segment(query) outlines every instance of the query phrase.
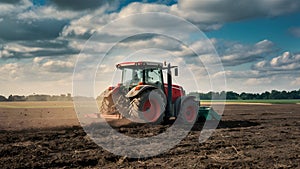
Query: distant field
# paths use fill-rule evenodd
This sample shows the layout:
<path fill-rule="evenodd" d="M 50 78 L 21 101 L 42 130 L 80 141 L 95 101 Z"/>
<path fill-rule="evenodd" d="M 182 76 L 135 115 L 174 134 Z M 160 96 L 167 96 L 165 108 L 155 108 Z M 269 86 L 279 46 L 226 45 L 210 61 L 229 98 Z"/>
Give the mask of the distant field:
<path fill-rule="evenodd" d="M 34 101 L 28 102 L 22 101 L 24 102 L 0 102 L 0 108 L 24 108 L 28 109 L 41 108 L 74 108 L 74 102 L 72 101 Z M 85 102 L 87 103 L 82 102 L 80 106 L 82 107 L 83 106 L 89 107 L 93 102 Z"/>
<path fill-rule="evenodd" d="M 226 104 L 300 104 L 300 100 L 298 99 L 292 99 L 290 100 L 286 99 L 282 100 L 278 99 L 280 100 L 225 100 Z M 208 100 L 204 100 L 200 102 L 204 104 L 208 104 L 212 101 Z M 215 100 L 211 102 L 214 102 L 212 103 L 225 102 L 223 101 Z"/>
<path fill-rule="evenodd" d="M 71 101 L 35 101 L 31 102 L 0 102 L 0 108 L 28 108 L 26 109 L 35 108 L 73 108 L 74 106 L 73 102 Z M 228 104 L 300 104 L 300 100 L 294 100 L 296 99 L 292 100 L 226 100 L 225 103 Z M 206 105 L 211 103 L 211 101 L 210 100 L 202 100 L 201 103 Z M 214 100 L 216 101 L 212 101 L 215 105 L 216 104 L 223 102 L 224 101 Z"/>
<path fill-rule="evenodd" d="M 35 102 L 0 102 L 0 108 L 72 108 L 73 106 L 73 102 L 71 101 L 37 101 Z"/>

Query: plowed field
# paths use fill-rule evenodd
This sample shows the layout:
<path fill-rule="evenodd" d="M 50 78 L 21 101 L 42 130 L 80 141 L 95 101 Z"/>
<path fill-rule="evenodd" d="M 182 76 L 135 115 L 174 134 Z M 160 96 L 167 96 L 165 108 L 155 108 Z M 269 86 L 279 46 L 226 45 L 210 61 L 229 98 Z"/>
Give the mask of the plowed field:
<path fill-rule="evenodd" d="M 18 107 L 0 107 L 0 168 L 300 168 L 300 104 L 266 105 L 231 105 L 226 105 L 222 120 L 212 136 L 204 143 L 199 144 L 198 139 L 202 124 L 197 122 L 185 139 L 180 142 L 177 146 L 162 154 L 154 157 L 135 159 L 114 155 L 95 144 L 86 134 L 78 122 L 72 106 L 59 106 L 53 107 L 49 106 L 36 107 L 36 106 L 24 108 Z M 150 134 L 156 134 L 168 128 L 171 124 L 151 126 L 145 124 L 141 125 L 131 125 L 126 122 L 112 120 L 112 124 L 116 130 L 133 137 L 146 137 Z"/>

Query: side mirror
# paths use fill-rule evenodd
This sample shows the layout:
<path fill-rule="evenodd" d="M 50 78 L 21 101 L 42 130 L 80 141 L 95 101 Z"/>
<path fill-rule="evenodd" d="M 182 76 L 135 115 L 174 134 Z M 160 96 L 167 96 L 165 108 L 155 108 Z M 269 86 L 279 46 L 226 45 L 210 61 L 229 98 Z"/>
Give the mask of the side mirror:
<path fill-rule="evenodd" d="M 177 75 L 178 77 L 178 68 L 174 68 L 176 69 L 174 71 L 176 72 L 174 72 L 176 77 Z"/>

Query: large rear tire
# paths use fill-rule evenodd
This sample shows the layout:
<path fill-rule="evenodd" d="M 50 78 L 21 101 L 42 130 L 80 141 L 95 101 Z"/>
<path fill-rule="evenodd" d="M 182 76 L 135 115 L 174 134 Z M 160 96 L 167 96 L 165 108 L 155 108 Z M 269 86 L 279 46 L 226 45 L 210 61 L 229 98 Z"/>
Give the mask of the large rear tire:
<path fill-rule="evenodd" d="M 132 100 L 130 104 L 130 113 L 129 111 L 130 116 L 134 119 L 134 121 L 145 123 L 157 124 L 161 124 L 163 122 L 165 113 L 166 101 L 165 96 L 159 89 L 155 89 L 153 90 L 147 90 L 142 93 L 137 97 Z"/>

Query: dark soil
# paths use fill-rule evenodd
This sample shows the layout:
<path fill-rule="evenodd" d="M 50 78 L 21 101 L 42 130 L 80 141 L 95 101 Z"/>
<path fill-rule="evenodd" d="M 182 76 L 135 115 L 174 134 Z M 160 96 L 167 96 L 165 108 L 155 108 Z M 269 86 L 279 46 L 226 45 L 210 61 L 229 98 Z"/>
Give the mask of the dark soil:
<path fill-rule="evenodd" d="M 222 120 L 213 135 L 204 143 L 199 143 L 198 139 L 203 123 L 197 123 L 185 139 L 181 141 L 178 145 L 167 152 L 154 157 L 135 159 L 114 155 L 95 144 L 86 134 L 80 126 L 63 127 L 36 129 L 32 129 L 13 131 L 4 130 L 0 131 L 0 168 L 112 168 L 300 168 L 300 105 L 227 105 Z M 158 134 L 168 128 L 171 124 L 151 126 L 145 125 L 124 125 L 115 128 L 122 133 L 132 136 L 141 137 Z"/>

